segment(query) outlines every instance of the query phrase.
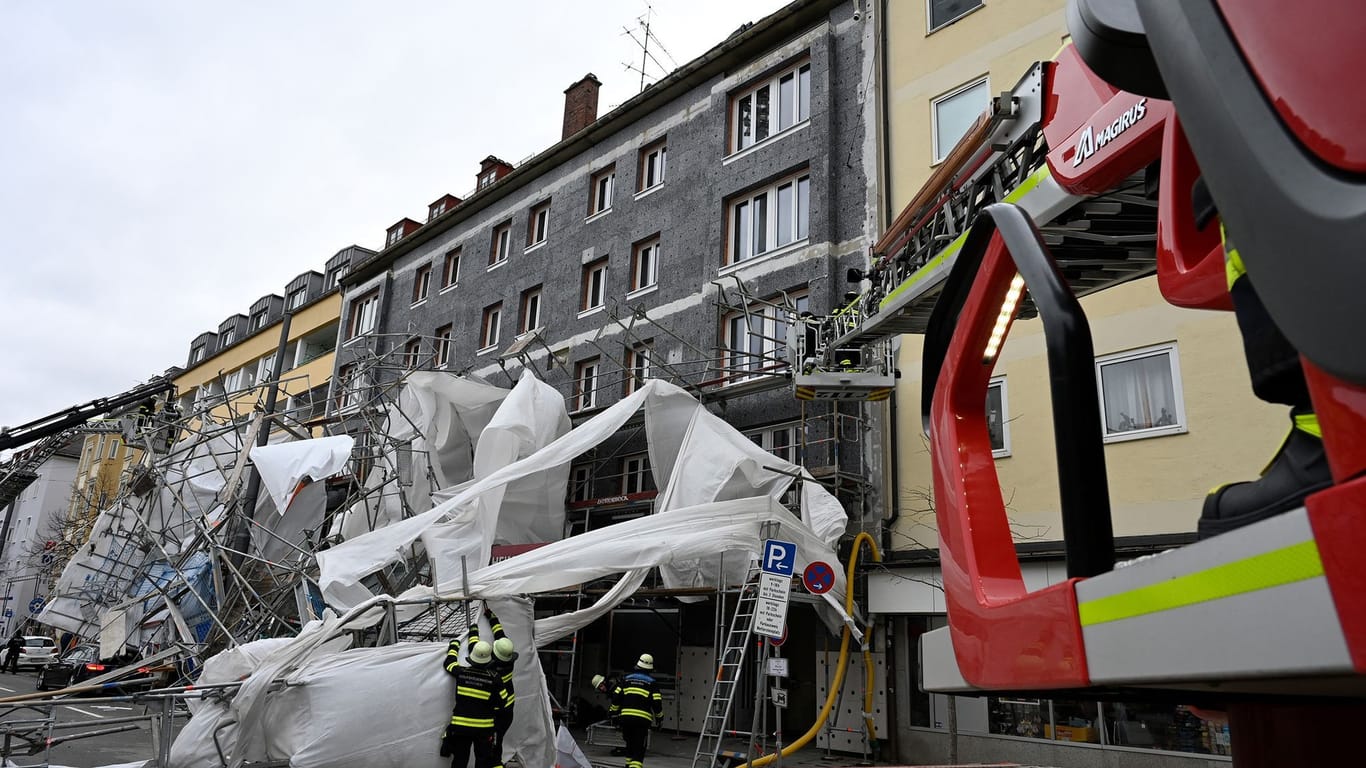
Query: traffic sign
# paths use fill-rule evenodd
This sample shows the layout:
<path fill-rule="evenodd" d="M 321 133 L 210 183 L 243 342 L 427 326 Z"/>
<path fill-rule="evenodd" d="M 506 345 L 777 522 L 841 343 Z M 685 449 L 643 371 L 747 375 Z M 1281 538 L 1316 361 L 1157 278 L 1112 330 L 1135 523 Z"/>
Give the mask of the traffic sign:
<path fill-rule="evenodd" d="M 12 609 L 5 609 L 3 613 L 4 617 L 8 618 L 13 617 L 14 613 Z"/>
<path fill-rule="evenodd" d="M 755 611 L 754 632 L 761 636 L 772 638 L 781 636 L 784 632 L 790 587 L 790 577 L 766 572 L 760 574 L 760 582 Z"/>
<path fill-rule="evenodd" d="M 785 624 L 781 636 L 777 638 L 769 638 L 768 642 L 771 647 L 778 647 L 784 644 L 788 636 L 787 626 Z"/>
<path fill-rule="evenodd" d="M 789 660 L 785 657 L 771 657 L 766 660 L 767 667 L 766 671 L 769 676 L 776 677 L 788 677 L 789 669 Z"/>
<path fill-rule="evenodd" d="M 30 602 L 28 607 L 31 614 L 36 614 L 40 612 L 44 605 L 44 599 L 40 597 L 35 597 Z"/>
<path fill-rule="evenodd" d="M 776 708 L 786 708 L 788 704 L 788 698 L 786 689 L 775 687 L 771 689 L 772 702 Z"/>
<path fill-rule="evenodd" d="M 802 577 L 805 588 L 813 594 L 823 594 L 830 591 L 833 587 L 835 582 L 835 572 L 830 565 L 822 561 L 813 561 L 804 569 Z"/>
<path fill-rule="evenodd" d="M 795 560 L 797 547 L 795 543 L 772 539 L 764 541 L 764 552 L 762 560 L 762 570 L 767 573 L 791 577 L 794 573 Z"/>

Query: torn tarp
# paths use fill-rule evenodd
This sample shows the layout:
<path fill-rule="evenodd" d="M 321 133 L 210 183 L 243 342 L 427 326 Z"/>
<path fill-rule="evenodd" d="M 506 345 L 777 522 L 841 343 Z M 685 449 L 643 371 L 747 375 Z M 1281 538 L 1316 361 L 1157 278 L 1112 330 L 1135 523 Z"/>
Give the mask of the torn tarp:
<path fill-rule="evenodd" d="M 349 436 L 336 436 L 254 447 L 250 449 L 250 458 L 261 478 L 261 483 L 273 501 L 278 512 L 284 514 L 303 480 L 320 481 L 345 470 L 355 439 Z"/>

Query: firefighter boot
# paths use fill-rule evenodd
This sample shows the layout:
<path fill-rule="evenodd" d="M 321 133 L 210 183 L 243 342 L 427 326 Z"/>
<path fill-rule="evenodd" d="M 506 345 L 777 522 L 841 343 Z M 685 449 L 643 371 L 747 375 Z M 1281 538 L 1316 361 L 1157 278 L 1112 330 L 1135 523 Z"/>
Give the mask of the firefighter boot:
<path fill-rule="evenodd" d="M 1224 485 L 1211 492 L 1206 498 L 1198 526 L 1198 537 L 1204 539 L 1300 507 L 1308 495 L 1333 485 L 1316 416 L 1310 412 L 1292 412 L 1293 425 L 1289 434 L 1258 480 Z"/>

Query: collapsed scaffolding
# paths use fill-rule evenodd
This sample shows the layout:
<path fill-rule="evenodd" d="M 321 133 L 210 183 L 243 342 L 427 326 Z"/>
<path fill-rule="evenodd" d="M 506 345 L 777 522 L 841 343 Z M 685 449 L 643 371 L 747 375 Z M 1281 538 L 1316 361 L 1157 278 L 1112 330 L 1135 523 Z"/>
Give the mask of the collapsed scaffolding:
<path fill-rule="evenodd" d="M 669 403 L 692 424 L 706 405 L 790 386 L 789 338 L 810 324 L 803 305 L 786 297 L 776 302 L 757 299 L 737 280 L 735 287 L 715 285 L 717 318 L 732 335 L 711 351 L 697 348 L 637 307 L 613 305 L 606 312 L 623 341 L 611 342 L 604 330 L 587 341 L 621 372 L 617 377 L 571 378 L 559 393 L 538 379 L 566 363 L 535 331 L 518 339 L 498 360 L 512 389 L 444 371 L 450 338 L 373 334 L 333 381 L 326 403 L 303 396 L 316 390 L 308 380 L 281 378 L 236 391 L 210 386 L 180 410 L 170 395 L 155 408 L 123 419 L 124 438 L 143 451 L 113 503 L 98 514 L 88 539 L 64 570 L 38 621 L 76 635 L 99 638 L 104 653 L 134 648 L 175 662 L 168 690 L 190 682 L 213 656 L 268 638 L 288 638 L 335 617 L 332 612 L 387 596 L 374 619 L 349 632 L 349 643 L 359 647 L 442 641 L 460 635 L 472 615 L 468 587 L 456 599 L 433 587 L 487 569 L 493 552 L 464 553 L 458 561 L 441 554 L 439 537 L 407 541 L 379 566 L 349 584 L 327 579 L 321 563 L 353 542 L 439 511 L 479 478 L 522 461 L 617 406 L 601 410 L 597 393 L 610 387 L 637 401 L 631 413 L 569 460 L 542 468 L 533 484 L 549 513 L 498 520 L 495 540 L 550 546 L 570 533 L 578 539 L 603 527 L 594 514 L 612 500 L 587 496 L 572 481 L 593 485 L 629 446 L 647 437 L 650 403 Z M 839 525 L 825 524 L 826 547 L 844 532 L 844 513 L 829 491 L 836 492 L 861 528 L 873 501 L 865 448 L 870 428 L 857 403 L 802 403 L 786 444 L 749 445 L 752 493 L 783 485 L 773 500 L 800 514 L 813 497 L 839 513 Z M 606 591 L 621 599 L 644 589 L 655 594 L 737 594 L 747 570 L 736 556 L 732 568 L 694 569 L 687 587 L 652 567 Z M 483 457 L 476 446 L 497 423 L 501 407 L 523 389 L 546 430 L 532 445 L 507 445 L 496 458 Z M 671 503 L 649 481 L 622 495 L 627 503 L 692 508 L 687 490 Z M 696 359 L 673 363 L 652 358 L 649 333 L 677 339 Z M 267 473 L 272 452 L 329 441 L 327 449 Z M 585 608 L 587 580 L 558 584 L 544 596 L 573 595 L 575 616 L 603 608 Z M 538 630 L 537 645 L 553 651 L 555 633 Z M 570 639 L 570 670 L 579 627 L 559 633 Z M 647 461 L 643 469 L 651 478 L 670 469 Z M 165 743 L 158 764 L 179 764 Z M 513 482 L 505 496 L 514 500 L 527 490 Z M 612 521 L 617 525 L 646 516 L 648 509 Z M 545 354 L 543 372 L 532 353 L 538 343 Z M 578 500 L 554 513 L 555 497 Z M 571 477 L 570 464 L 587 465 L 586 474 Z M 277 409 L 277 393 L 296 393 Z M 514 380 L 511 360 L 528 373 Z"/>

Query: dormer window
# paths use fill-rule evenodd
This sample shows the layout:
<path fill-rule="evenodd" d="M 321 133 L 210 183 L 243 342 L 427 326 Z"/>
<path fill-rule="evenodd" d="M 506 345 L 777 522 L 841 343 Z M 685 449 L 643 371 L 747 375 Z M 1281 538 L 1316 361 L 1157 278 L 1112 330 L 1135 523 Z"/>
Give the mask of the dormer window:
<path fill-rule="evenodd" d="M 386 247 L 393 245 L 403 238 L 404 234 L 402 224 L 394 228 L 388 233 L 388 237 L 386 243 Z"/>
<path fill-rule="evenodd" d="M 190 363 L 192 365 L 197 364 L 203 360 L 205 355 L 205 348 L 202 346 L 197 346 L 192 349 Z"/>
<path fill-rule="evenodd" d="M 235 327 L 230 327 L 220 335 L 220 348 L 224 348 L 231 344 L 235 341 Z"/>
<path fill-rule="evenodd" d="M 264 309 L 253 314 L 251 320 L 251 328 L 254 332 L 265 327 L 268 315 L 268 311 Z"/>
<path fill-rule="evenodd" d="M 292 311 L 302 306 L 307 300 L 307 287 L 301 287 L 288 293 L 287 305 L 288 309 Z"/>
<path fill-rule="evenodd" d="M 478 188 L 481 190 L 491 185 L 496 180 L 496 169 L 491 169 L 480 176 L 478 180 Z"/>
<path fill-rule="evenodd" d="M 428 221 L 434 219 L 445 212 L 446 208 L 446 202 L 443 200 L 434 204 L 430 207 Z"/>

